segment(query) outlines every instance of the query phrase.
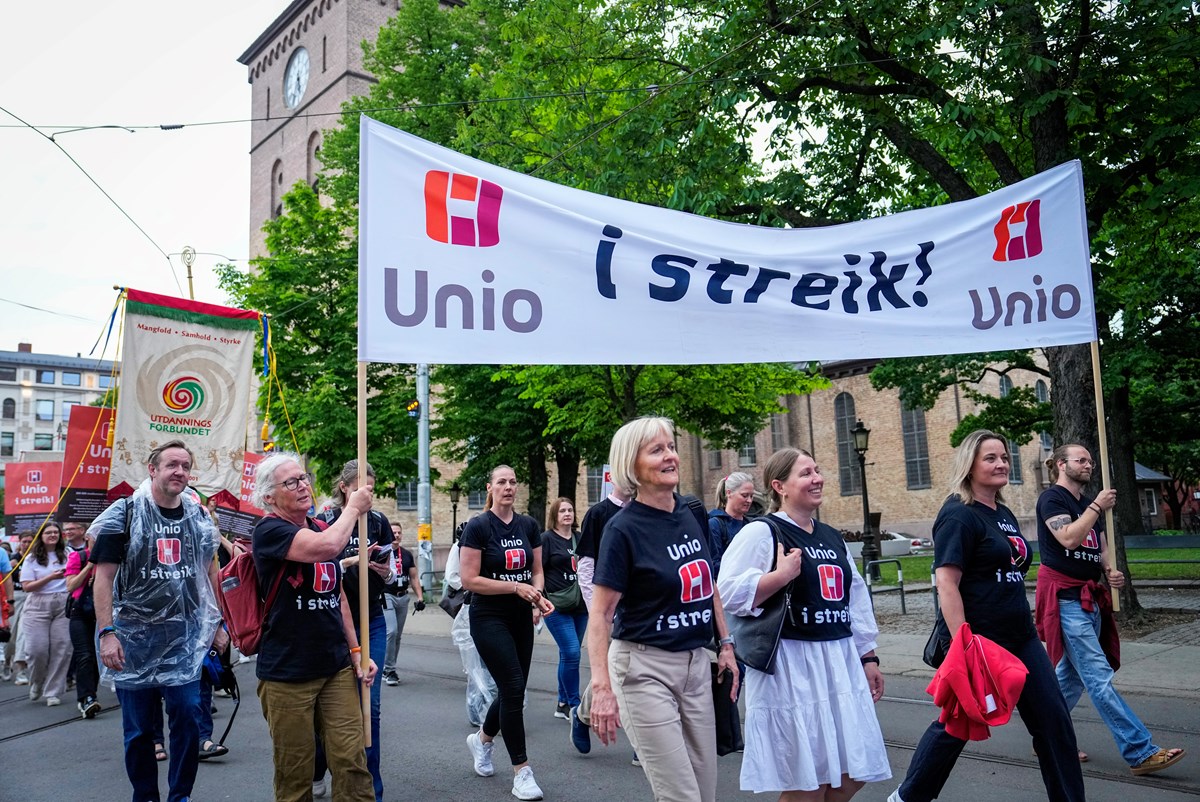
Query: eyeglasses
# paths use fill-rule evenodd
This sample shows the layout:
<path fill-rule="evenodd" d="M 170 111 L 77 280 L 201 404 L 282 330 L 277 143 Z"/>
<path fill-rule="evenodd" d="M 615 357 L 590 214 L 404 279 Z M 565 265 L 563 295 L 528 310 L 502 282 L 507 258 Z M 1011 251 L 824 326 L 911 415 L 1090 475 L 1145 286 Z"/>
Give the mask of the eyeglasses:
<path fill-rule="evenodd" d="M 282 481 L 281 485 L 289 491 L 296 491 L 302 482 L 307 486 L 311 487 L 313 483 L 314 477 L 310 474 L 305 473 L 300 476 Z"/>
<path fill-rule="evenodd" d="M 1095 462 L 1089 458 L 1065 458 L 1064 461 L 1069 462 L 1077 462 L 1080 466 L 1085 467 L 1094 466 Z"/>

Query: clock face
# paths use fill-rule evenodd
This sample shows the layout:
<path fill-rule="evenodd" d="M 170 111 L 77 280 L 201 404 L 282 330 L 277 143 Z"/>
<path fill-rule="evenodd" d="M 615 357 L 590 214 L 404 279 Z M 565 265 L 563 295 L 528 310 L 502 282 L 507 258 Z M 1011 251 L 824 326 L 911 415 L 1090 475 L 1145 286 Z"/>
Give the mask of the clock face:
<path fill-rule="evenodd" d="M 308 82 L 310 61 L 306 48 L 300 47 L 295 50 L 288 63 L 284 78 L 284 98 L 287 108 L 296 108 L 304 97 Z"/>

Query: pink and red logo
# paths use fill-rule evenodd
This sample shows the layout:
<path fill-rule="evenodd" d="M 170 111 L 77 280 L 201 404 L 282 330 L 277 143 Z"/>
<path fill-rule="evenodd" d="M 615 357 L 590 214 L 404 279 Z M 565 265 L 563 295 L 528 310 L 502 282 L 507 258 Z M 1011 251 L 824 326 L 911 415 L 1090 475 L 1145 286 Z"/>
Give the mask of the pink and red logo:
<path fill-rule="evenodd" d="M 1091 529 L 1082 541 L 1081 546 L 1088 549 L 1099 549 L 1099 543 L 1097 535 L 1094 529 Z"/>
<path fill-rule="evenodd" d="M 1043 245 L 1040 227 L 1040 198 L 1007 207 L 1002 213 L 994 228 L 996 243 L 993 259 L 998 262 L 1013 261 L 1032 257 L 1041 253 Z"/>
<path fill-rule="evenodd" d="M 181 542 L 180 538 L 159 538 L 156 542 L 158 563 L 166 565 L 173 565 L 179 563 L 182 555 Z"/>
<path fill-rule="evenodd" d="M 1027 562 L 1029 558 L 1028 544 L 1021 536 L 1008 536 L 1012 550 L 1011 562 L 1013 566 L 1018 566 Z"/>
<path fill-rule="evenodd" d="M 844 573 L 841 566 L 833 564 L 819 564 L 817 568 L 822 598 L 828 601 L 841 601 L 845 596 Z"/>
<path fill-rule="evenodd" d="M 499 244 L 498 221 L 503 192 L 499 185 L 470 175 L 445 171 L 430 171 L 426 173 L 424 188 L 427 236 L 438 242 L 473 247 L 489 247 Z"/>
<path fill-rule="evenodd" d="M 524 569 L 526 564 L 526 551 L 523 549 L 507 549 L 505 552 L 506 570 L 511 571 L 515 571 Z"/>
<path fill-rule="evenodd" d="M 713 583 L 710 565 L 706 559 L 697 559 L 679 567 L 679 574 L 681 582 L 681 601 L 687 603 L 703 601 L 713 596 Z"/>
<path fill-rule="evenodd" d="M 337 565 L 333 562 L 323 562 L 314 564 L 314 591 L 318 593 L 325 593 L 332 592 L 336 586 L 337 580 Z"/>

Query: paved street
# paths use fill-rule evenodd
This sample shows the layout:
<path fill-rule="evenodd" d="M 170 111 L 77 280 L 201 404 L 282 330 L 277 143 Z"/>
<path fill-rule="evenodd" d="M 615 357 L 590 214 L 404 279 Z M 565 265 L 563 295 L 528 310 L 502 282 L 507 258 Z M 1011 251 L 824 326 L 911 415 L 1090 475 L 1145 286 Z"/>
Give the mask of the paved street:
<path fill-rule="evenodd" d="M 473 775 L 463 741 L 471 730 L 464 714 L 464 685 L 458 653 L 448 639 L 449 618 L 433 607 L 411 617 L 399 660 L 404 684 L 384 690 L 384 776 L 387 800 L 511 800 L 502 766 L 503 744 L 497 748 L 497 777 L 484 780 Z M 79 721 L 69 706 L 51 709 L 29 703 L 23 689 L 4 682 L 0 688 L 0 802 L 58 802 L 63 799 L 118 801 L 130 798 L 123 769 L 119 710 L 108 709 L 95 721 Z M 1075 713 L 1080 744 L 1092 757 L 1085 770 L 1090 800 L 1154 802 L 1200 797 L 1200 694 L 1196 666 L 1200 649 L 1182 646 L 1127 644 L 1131 662 L 1121 673 L 1142 684 L 1121 687 L 1164 745 L 1187 747 L 1191 754 L 1179 767 L 1156 777 L 1134 778 L 1122 763 L 1106 728 L 1085 703 Z M 530 756 L 547 799 L 598 802 L 650 799 L 641 771 L 631 766 L 628 744 L 606 749 L 596 743 L 590 756 L 579 756 L 569 744 L 566 723 L 553 717 L 556 651 L 547 632 L 538 637 L 527 714 Z M 1016 719 L 989 740 L 969 745 L 942 798 L 980 802 L 1043 799 L 1044 795 L 1027 733 Z M 887 631 L 880 640 L 888 691 L 878 709 L 897 782 L 909 762 L 915 742 L 936 712 L 924 691 L 930 672 L 917 659 L 926 629 L 915 634 Z M 253 663 L 237 668 L 246 695 L 229 739 L 231 754 L 222 760 L 201 764 L 196 801 L 270 802 L 271 796 L 270 746 L 254 692 Z M 738 790 L 739 756 L 721 758 L 719 800 L 753 799 Z M 867 787 L 855 799 L 883 802 L 896 783 L 888 782 Z M 217 732 L 223 730 L 233 703 L 218 698 Z M 928 593 L 909 595 L 915 630 L 919 604 L 929 606 Z M 1148 688 L 1154 674 L 1162 676 L 1160 688 Z M 115 702 L 107 691 L 102 699 L 107 708 Z M 886 607 L 889 594 L 880 594 L 879 606 Z"/>

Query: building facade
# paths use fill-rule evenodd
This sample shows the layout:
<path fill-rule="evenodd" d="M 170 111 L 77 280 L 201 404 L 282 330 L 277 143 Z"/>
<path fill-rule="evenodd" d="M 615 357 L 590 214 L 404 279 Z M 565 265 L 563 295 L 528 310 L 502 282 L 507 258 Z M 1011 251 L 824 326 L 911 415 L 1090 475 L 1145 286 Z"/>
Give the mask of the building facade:
<path fill-rule="evenodd" d="M 101 398 L 115 382 L 120 368 L 111 361 L 35 353 L 30 343 L 19 343 L 17 351 L 0 351 L 0 488 L 3 484 L 2 472 L 8 463 L 16 461 L 61 461 L 71 407 L 80 404 L 91 404 Z"/>

